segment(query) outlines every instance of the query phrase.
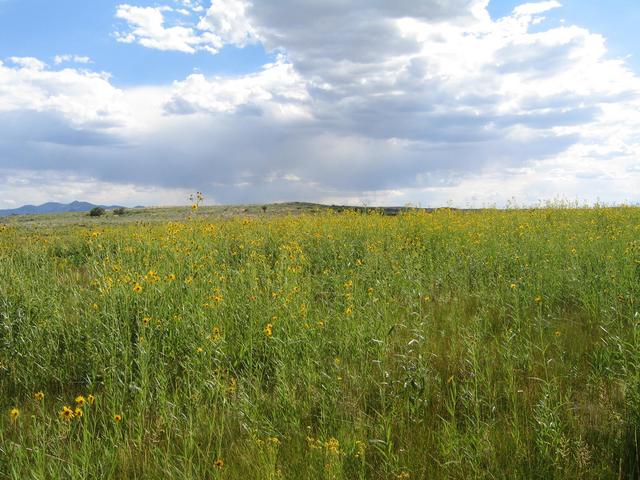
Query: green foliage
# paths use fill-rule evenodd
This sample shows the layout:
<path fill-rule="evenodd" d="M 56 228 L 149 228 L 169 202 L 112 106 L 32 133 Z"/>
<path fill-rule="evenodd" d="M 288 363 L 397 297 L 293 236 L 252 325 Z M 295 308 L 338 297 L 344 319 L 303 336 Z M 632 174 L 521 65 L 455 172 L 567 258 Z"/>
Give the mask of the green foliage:
<path fill-rule="evenodd" d="M 113 214 L 116 215 L 120 216 L 126 214 L 126 208 L 124 207 L 118 207 L 113 210 Z"/>
<path fill-rule="evenodd" d="M 640 208 L 597 208 L 461 212 L 447 211 L 402 213 L 393 217 L 352 212 L 210 220 L 196 216 L 189 221 L 77 226 L 0 226 L 0 455 L 0 478 L 153 478 L 298 479 L 637 478 L 639 470 L 640 400 Z M 95 403 L 82 405 L 82 417 L 60 418 L 67 405 L 75 416 L 76 397 L 94 395 Z"/>
<path fill-rule="evenodd" d="M 89 213 L 89 216 L 94 217 L 99 217 L 105 214 L 105 209 L 102 207 L 97 206 L 97 207 L 92 208 Z"/>

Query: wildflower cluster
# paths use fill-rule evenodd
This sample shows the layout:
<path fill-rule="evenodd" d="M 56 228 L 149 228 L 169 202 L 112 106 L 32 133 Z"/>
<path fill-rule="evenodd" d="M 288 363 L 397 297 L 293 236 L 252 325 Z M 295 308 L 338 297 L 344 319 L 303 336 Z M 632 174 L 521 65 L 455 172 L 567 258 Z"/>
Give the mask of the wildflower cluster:
<path fill-rule="evenodd" d="M 243 474 L 253 478 L 283 478 L 282 472 L 302 478 L 417 478 L 534 477 L 539 478 L 634 477 L 635 465 L 627 434 L 639 429 L 638 362 L 640 315 L 640 209 L 564 209 L 406 212 L 395 215 L 330 211 L 298 215 L 261 214 L 258 207 L 202 207 L 203 196 L 194 195 L 194 210 L 182 207 L 167 211 L 167 221 L 142 213 L 118 219 L 101 218 L 87 225 L 29 227 L 13 226 L 0 232 L 0 271 L 5 279 L 0 306 L 0 392 L 6 397 L 4 414 L 0 417 L 0 443 L 11 449 L 10 467 L 0 459 L 0 477 L 30 478 L 34 470 L 58 479 L 80 471 L 90 478 L 107 478 L 111 472 L 145 472 L 151 479 L 180 471 L 195 478 L 229 478 Z"/>

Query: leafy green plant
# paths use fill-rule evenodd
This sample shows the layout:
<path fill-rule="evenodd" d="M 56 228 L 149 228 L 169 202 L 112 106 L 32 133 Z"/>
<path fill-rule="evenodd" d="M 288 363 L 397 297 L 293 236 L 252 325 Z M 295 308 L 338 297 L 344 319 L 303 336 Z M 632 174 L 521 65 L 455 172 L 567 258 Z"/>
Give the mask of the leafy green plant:
<path fill-rule="evenodd" d="M 94 217 L 99 217 L 105 214 L 105 209 L 102 207 L 98 206 L 93 208 L 92 208 L 89 213 L 89 216 Z"/>

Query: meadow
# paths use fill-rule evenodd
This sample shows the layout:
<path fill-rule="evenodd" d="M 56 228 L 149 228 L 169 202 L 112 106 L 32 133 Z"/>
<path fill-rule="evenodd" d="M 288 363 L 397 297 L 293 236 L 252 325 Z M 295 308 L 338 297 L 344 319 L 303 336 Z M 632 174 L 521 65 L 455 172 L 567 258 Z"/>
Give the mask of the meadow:
<path fill-rule="evenodd" d="M 613 208 L 554 208 L 466 211 L 408 211 L 393 217 L 374 212 L 323 212 L 280 215 L 243 211 L 228 217 L 209 217 L 202 210 L 183 211 L 172 220 L 83 219 L 79 222 L 24 223 L 7 220 L 0 231 L 0 479 L 440 479 L 501 478 L 606 479 L 640 477 L 640 207 Z"/>

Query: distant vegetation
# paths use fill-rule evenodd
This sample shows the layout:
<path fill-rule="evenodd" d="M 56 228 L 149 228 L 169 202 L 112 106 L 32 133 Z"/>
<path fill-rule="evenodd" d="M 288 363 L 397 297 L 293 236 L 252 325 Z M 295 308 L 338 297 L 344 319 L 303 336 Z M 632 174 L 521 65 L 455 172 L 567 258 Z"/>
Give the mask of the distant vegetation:
<path fill-rule="evenodd" d="M 106 210 L 102 207 L 95 207 L 91 209 L 89 213 L 89 216 L 94 217 L 99 217 L 105 214 Z"/>
<path fill-rule="evenodd" d="M 10 225 L 0 229 L 0 478 L 320 479 L 638 478 L 640 472 L 640 208 L 553 209 L 497 211 L 399 211 L 392 217 L 370 210 L 279 216 L 255 206 L 235 217 L 210 219 L 196 203 L 182 211 L 182 220 L 128 223 L 108 216 L 82 226 Z"/>

